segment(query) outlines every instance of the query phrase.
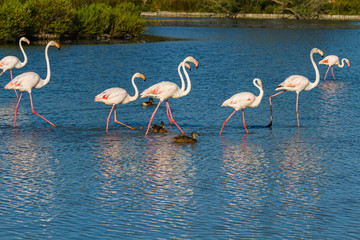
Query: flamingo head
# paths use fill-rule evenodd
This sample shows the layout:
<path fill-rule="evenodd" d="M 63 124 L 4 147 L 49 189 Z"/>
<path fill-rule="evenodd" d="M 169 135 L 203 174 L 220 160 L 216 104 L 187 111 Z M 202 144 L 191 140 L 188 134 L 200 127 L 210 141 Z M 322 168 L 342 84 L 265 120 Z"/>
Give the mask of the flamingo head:
<path fill-rule="evenodd" d="M 184 63 L 185 67 L 187 67 L 191 72 L 191 66 L 187 63 L 186 62 Z"/>
<path fill-rule="evenodd" d="M 348 59 L 345 59 L 345 60 L 348 65 L 348 67 L 350 67 L 350 63 Z"/>
<path fill-rule="evenodd" d="M 22 37 L 20 40 L 20 41 L 24 41 L 28 44 L 30 44 L 30 42 L 26 37 Z"/>
<path fill-rule="evenodd" d="M 60 44 L 54 41 L 51 41 L 47 44 L 50 46 L 54 46 L 57 47 L 60 51 Z"/>
<path fill-rule="evenodd" d="M 146 78 L 143 74 L 139 73 L 135 73 L 134 76 L 134 78 L 142 78 L 145 82 L 146 80 Z"/>
<path fill-rule="evenodd" d="M 311 53 L 318 53 L 323 57 L 324 54 L 323 51 L 317 48 L 313 48 L 311 51 Z"/>
<path fill-rule="evenodd" d="M 198 61 L 194 58 L 190 56 L 186 58 L 185 58 L 184 62 L 190 62 L 195 63 L 193 64 L 197 67 L 195 68 L 198 68 Z"/>
<path fill-rule="evenodd" d="M 261 89 L 263 89 L 263 85 L 261 80 L 258 78 L 256 78 L 253 80 L 254 84 L 257 83 Z"/>

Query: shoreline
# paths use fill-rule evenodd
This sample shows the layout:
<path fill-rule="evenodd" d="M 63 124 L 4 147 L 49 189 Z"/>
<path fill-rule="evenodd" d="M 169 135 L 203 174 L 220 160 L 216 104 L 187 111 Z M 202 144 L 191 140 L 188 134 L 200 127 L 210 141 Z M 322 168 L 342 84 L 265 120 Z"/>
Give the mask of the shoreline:
<path fill-rule="evenodd" d="M 296 19 L 294 15 L 288 14 L 262 14 L 246 13 L 248 14 L 242 13 L 237 14 L 217 13 L 196 13 L 178 12 L 158 11 L 156 12 L 142 12 L 139 16 L 146 18 L 223 18 L 246 19 Z M 360 21 L 360 15 L 321 15 L 316 19 L 312 20 L 325 20 L 346 21 Z"/>

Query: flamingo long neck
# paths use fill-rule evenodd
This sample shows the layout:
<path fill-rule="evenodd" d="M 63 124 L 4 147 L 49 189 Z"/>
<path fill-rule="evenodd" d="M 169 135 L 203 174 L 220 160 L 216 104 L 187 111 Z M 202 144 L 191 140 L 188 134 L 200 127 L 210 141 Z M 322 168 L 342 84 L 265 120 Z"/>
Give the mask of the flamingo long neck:
<path fill-rule="evenodd" d="M 310 82 L 304 90 L 308 91 L 316 87 L 318 84 L 320 80 L 320 76 L 318 68 L 315 62 L 314 61 L 313 56 L 314 52 L 312 51 L 311 50 L 310 57 L 311 61 L 313 66 L 315 70 L 316 76 L 316 78 L 314 82 Z"/>
<path fill-rule="evenodd" d="M 185 89 L 185 82 L 182 75 L 181 70 L 182 62 L 181 62 L 178 67 L 178 73 L 180 77 L 181 81 L 181 90 L 184 91 Z"/>
<path fill-rule="evenodd" d="M 254 102 L 253 102 L 251 106 L 253 107 L 257 107 L 260 104 L 264 94 L 263 88 L 258 85 L 256 79 L 254 79 L 253 84 L 258 88 L 260 92 L 258 96 L 256 97 Z"/>
<path fill-rule="evenodd" d="M 344 67 L 344 61 L 348 60 L 344 58 L 341 60 L 341 66 L 340 64 L 337 66 L 341 68 Z"/>
<path fill-rule="evenodd" d="M 182 62 L 182 68 L 185 75 L 187 81 L 187 85 L 186 89 L 183 93 L 183 96 L 185 96 L 190 92 L 191 88 L 191 83 L 190 78 L 186 70 L 185 66 L 185 62 Z"/>
<path fill-rule="evenodd" d="M 23 67 L 24 66 L 25 66 L 28 61 L 27 55 L 26 54 L 22 46 L 22 41 L 20 38 L 19 42 L 19 46 L 22 52 L 24 57 L 24 61 L 22 62 L 20 62 L 20 64 L 19 68 Z"/>
<path fill-rule="evenodd" d="M 134 88 L 135 92 L 134 96 L 130 96 L 129 98 L 129 102 L 136 100 L 138 98 L 139 92 L 137 87 L 135 83 L 135 74 L 132 78 L 132 84 Z"/>
<path fill-rule="evenodd" d="M 50 81 L 51 75 L 50 65 L 48 55 L 48 50 L 50 46 L 50 42 L 49 45 L 48 43 L 45 49 L 45 56 L 47 67 L 47 75 L 45 79 L 40 81 L 36 86 L 35 88 L 40 88 L 44 86 Z"/>

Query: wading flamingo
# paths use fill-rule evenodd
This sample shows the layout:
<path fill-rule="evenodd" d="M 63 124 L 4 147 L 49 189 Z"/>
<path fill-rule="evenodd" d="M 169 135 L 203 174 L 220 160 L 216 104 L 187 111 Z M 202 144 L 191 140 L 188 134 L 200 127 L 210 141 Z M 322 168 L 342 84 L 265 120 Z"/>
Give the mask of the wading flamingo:
<path fill-rule="evenodd" d="M 106 132 L 108 132 L 108 130 L 109 120 L 112 112 L 114 109 L 114 120 L 115 122 L 123 125 L 133 130 L 135 129 L 125 124 L 118 121 L 117 122 L 116 115 L 116 105 L 119 104 L 126 104 L 130 102 L 135 101 L 138 97 L 139 94 L 138 89 L 135 83 L 135 78 L 142 78 L 145 82 L 145 77 L 143 74 L 139 73 L 135 73 L 132 77 L 131 81 L 134 88 L 135 92 L 134 96 L 130 96 L 125 89 L 116 87 L 112 88 L 110 88 L 104 91 L 96 96 L 94 101 L 97 102 L 102 102 L 108 105 L 112 105 L 112 107 L 109 114 L 107 119 Z"/>
<path fill-rule="evenodd" d="M 33 72 L 26 72 L 16 77 L 5 86 L 5 89 L 13 89 L 21 91 L 15 111 L 14 126 L 15 127 L 18 108 L 23 92 L 25 91 L 29 93 L 31 105 L 32 113 L 40 117 L 46 121 L 54 127 L 56 126 L 48 120 L 46 119 L 42 116 L 34 111 L 31 92 L 33 88 L 38 89 L 44 87 L 50 80 L 51 75 L 50 66 L 48 55 L 48 49 L 50 46 L 54 46 L 60 49 L 60 45 L 57 42 L 51 41 L 46 45 L 45 52 L 45 56 L 47 67 L 47 75 L 45 79 L 41 79 L 39 75 L 37 73 Z"/>
<path fill-rule="evenodd" d="M 17 69 L 21 68 L 25 66 L 28 60 L 27 56 L 22 46 L 22 43 L 23 41 L 27 43 L 28 44 L 30 44 L 30 42 L 26 37 L 22 37 L 19 41 L 19 45 L 24 57 L 24 62 L 21 62 L 17 57 L 13 56 L 7 56 L 0 60 L 0 69 L 4 70 L 0 73 L 0 77 L 5 71 L 10 70 L 11 80 L 13 80 L 12 71 L 13 68 L 17 68 Z M 17 98 L 18 96 L 18 95 L 15 89 L 14 90 L 15 91 Z"/>
<path fill-rule="evenodd" d="M 260 95 L 256 96 L 252 93 L 248 92 L 244 92 L 238 93 L 234 95 L 222 103 L 221 107 L 231 107 L 235 109 L 231 115 L 224 121 L 223 125 L 219 134 L 221 135 L 225 125 L 229 119 L 233 116 L 234 113 L 241 109 L 242 110 L 243 120 L 243 124 L 246 131 L 248 134 L 248 131 L 245 122 L 244 109 L 247 107 L 253 108 L 258 106 L 260 103 L 262 99 L 264 93 L 261 80 L 257 78 L 253 79 L 253 83 L 260 91 Z"/>
<path fill-rule="evenodd" d="M 191 66 L 185 61 L 187 59 L 184 59 L 184 61 L 179 63 L 178 68 L 178 73 L 181 80 L 181 88 L 180 88 L 183 92 L 185 89 L 185 82 L 182 74 L 181 71 L 183 63 L 184 62 L 185 67 L 186 67 L 190 70 L 191 70 Z M 169 119 L 171 126 L 174 123 L 170 109 L 168 102 L 167 101 L 166 108 L 167 115 Z M 184 72 L 186 72 L 185 69 Z"/>
<path fill-rule="evenodd" d="M 333 66 L 336 65 L 341 68 L 344 66 L 344 62 L 345 60 L 347 64 L 349 68 L 350 67 L 350 63 L 348 59 L 344 58 L 341 61 L 341 66 L 340 64 L 339 57 L 335 55 L 328 55 L 330 56 L 326 56 L 323 60 L 319 61 L 319 65 L 320 64 L 328 65 L 329 66 L 327 70 L 325 75 L 324 80 L 326 80 L 326 77 L 329 70 L 331 67 L 333 79 L 335 80 L 335 77 L 333 71 Z"/>
<path fill-rule="evenodd" d="M 298 127 L 300 126 L 299 119 L 298 107 L 299 93 L 303 90 L 308 91 L 316 87 L 318 84 L 320 80 L 320 76 L 318 68 L 314 61 L 313 56 L 314 53 L 319 53 L 322 57 L 324 52 L 316 48 L 313 48 L 310 53 L 310 56 L 311 62 L 315 70 L 316 75 L 316 79 L 315 82 L 310 82 L 306 77 L 299 75 L 292 75 L 285 79 L 285 81 L 280 84 L 275 90 L 283 90 L 269 97 L 270 109 L 270 123 L 266 126 L 271 127 L 272 125 L 272 107 L 271 98 L 280 94 L 286 91 L 290 91 L 295 92 L 297 93 L 296 104 L 296 111 Z"/>
<path fill-rule="evenodd" d="M 185 63 L 190 62 L 194 63 L 197 68 L 198 66 L 198 61 L 190 56 L 185 58 L 182 64 L 182 68 L 184 72 L 185 76 L 187 80 L 187 85 L 186 90 L 182 90 L 178 87 L 178 85 L 172 82 L 167 81 L 163 81 L 152 86 L 145 90 L 141 94 L 141 98 L 148 97 L 152 97 L 160 100 L 150 119 L 147 130 L 145 136 L 147 136 L 150 127 L 154 116 L 161 103 L 166 99 L 166 105 L 167 111 L 170 121 L 174 123 L 179 129 L 183 133 L 184 133 L 175 121 L 172 116 L 168 101 L 169 98 L 179 98 L 185 96 L 190 92 L 191 88 L 191 83 L 190 78 L 185 68 Z M 184 88 L 185 89 L 185 85 Z"/>

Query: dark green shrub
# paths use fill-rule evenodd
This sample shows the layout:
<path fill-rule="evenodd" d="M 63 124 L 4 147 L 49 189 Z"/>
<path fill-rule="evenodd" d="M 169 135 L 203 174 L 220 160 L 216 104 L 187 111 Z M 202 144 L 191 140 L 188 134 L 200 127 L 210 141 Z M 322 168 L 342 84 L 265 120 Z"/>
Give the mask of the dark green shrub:
<path fill-rule="evenodd" d="M 16 42 L 20 37 L 24 36 L 28 36 L 31 32 L 33 22 L 31 18 L 31 12 L 29 8 L 27 3 L 23 4 L 17 0 L 9 0 L 0 5 L 0 42 Z"/>

